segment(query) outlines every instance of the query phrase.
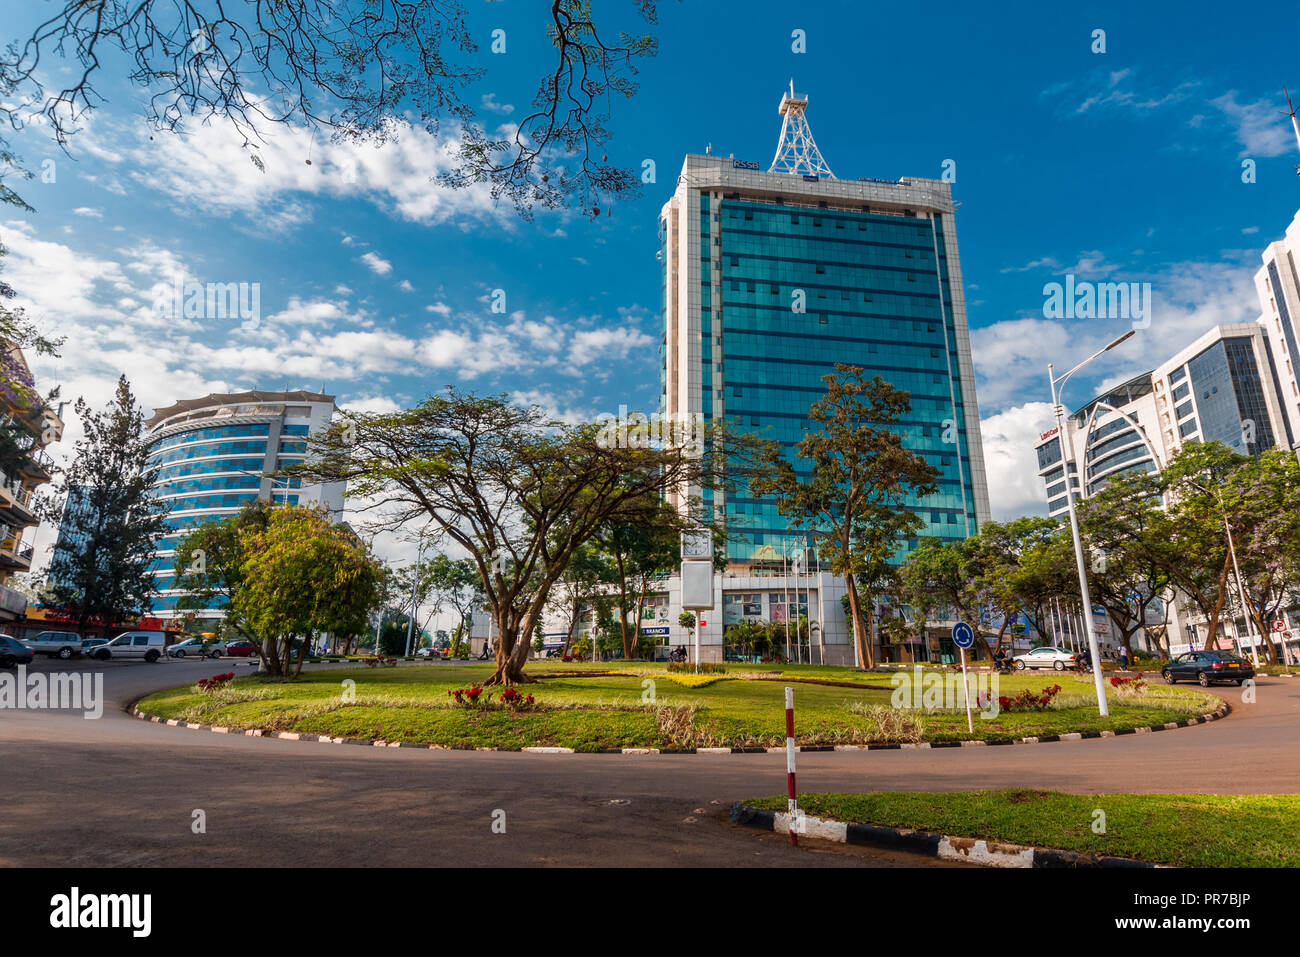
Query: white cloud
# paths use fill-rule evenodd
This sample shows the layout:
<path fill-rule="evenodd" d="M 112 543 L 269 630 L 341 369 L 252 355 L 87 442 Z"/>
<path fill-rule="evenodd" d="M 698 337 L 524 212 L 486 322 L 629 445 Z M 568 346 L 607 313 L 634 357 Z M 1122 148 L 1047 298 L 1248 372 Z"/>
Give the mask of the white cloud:
<path fill-rule="evenodd" d="M 103 219 L 103 214 L 102 210 L 95 208 L 82 206 L 74 209 L 73 212 L 76 215 L 99 219 Z"/>
<path fill-rule="evenodd" d="M 482 96 L 481 101 L 483 107 L 490 111 L 508 115 L 514 112 L 514 106 L 510 104 L 502 104 L 497 102 L 495 93 L 487 93 Z"/>
<path fill-rule="evenodd" d="M 1088 386 L 1112 376 L 1120 381 L 1153 368 L 1216 325 L 1255 321 L 1259 307 L 1252 279 L 1256 266 L 1247 261 L 1255 253 L 1226 251 L 1237 261 L 1172 263 L 1148 274 L 1119 273 L 1102 259 L 1097 259 L 1085 277 L 1105 275 L 1118 281 L 1149 281 L 1152 286 L 1151 324 L 1119 348 L 1099 358 L 1072 381 L 1066 405 L 1077 406 L 1088 399 Z M 1031 314 L 970 330 L 980 408 L 990 411 L 1000 411 L 1040 396 L 1048 397 L 1047 363 L 1055 363 L 1058 374 L 1091 355 L 1132 325 L 1124 319 L 1049 320 Z M 1080 269 L 1091 254 L 1084 254 Z"/>
<path fill-rule="evenodd" d="M 373 252 L 368 252 L 360 257 L 360 261 L 370 268 L 376 275 L 385 275 L 392 271 L 392 265 L 390 261 L 385 260 Z"/>
<path fill-rule="evenodd" d="M 445 317 L 449 317 L 452 311 L 450 306 L 443 302 L 437 302 L 432 304 L 426 305 L 425 310 Z"/>
<path fill-rule="evenodd" d="M 103 122 L 94 132 L 82 130 L 73 146 L 120 166 L 120 174 L 170 200 L 178 213 L 245 217 L 261 229 L 289 230 L 313 219 L 312 197 L 361 198 L 402 219 L 431 226 L 462 218 L 468 221 L 490 220 L 510 229 L 516 222 L 513 207 L 496 203 L 486 183 L 452 190 L 437 183 L 437 174 L 453 167 L 460 142 L 452 137 L 436 138 L 419 127 L 399 122 L 387 143 L 321 142 L 303 128 L 271 124 L 263 131 L 265 138 L 257 150 L 242 147 L 242 139 L 223 124 L 196 127 L 178 135 L 160 135 L 149 141 L 143 132 Z M 251 161 L 254 154 L 262 161 L 262 170 Z"/>
<path fill-rule="evenodd" d="M 1049 402 L 1029 402 L 981 420 L 981 430 L 988 481 L 992 516 L 996 521 L 1007 521 L 1020 515 L 1047 515 L 1045 488 L 1037 473 L 1038 467 L 1035 447 L 1041 433 L 1055 426 L 1053 413 Z"/>
<path fill-rule="evenodd" d="M 1277 104 L 1265 99 L 1249 103 L 1240 103 L 1235 90 L 1211 100 L 1212 104 L 1220 110 L 1234 129 L 1236 136 L 1242 147 L 1238 157 L 1271 157 L 1281 155 L 1295 148 L 1294 135 L 1289 123 L 1279 117 Z"/>
<path fill-rule="evenodd" d="M 408 293 L 414 291 L 414 287 L 409 280 L 403 279 L 398 284 L 398 288 L 403 291 Z"/>

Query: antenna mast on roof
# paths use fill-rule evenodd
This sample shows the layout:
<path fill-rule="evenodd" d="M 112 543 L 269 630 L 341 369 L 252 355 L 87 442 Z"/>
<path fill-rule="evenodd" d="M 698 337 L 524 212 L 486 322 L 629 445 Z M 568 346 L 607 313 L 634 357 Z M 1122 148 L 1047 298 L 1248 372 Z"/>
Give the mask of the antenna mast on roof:
<path fill-rule="evenodd" d="M 835 178 L 833 173 L 819 151 L 804 113 L 808 103 L 808 96 L 796 94 L 791 78 L 789 92 L 783 94 L 778 110 L 783 120 L 777 151 L 769 171 Z"/>
<path fill-rule="evenodd" d="M 1293 129 L 1295 133 L 1298 147 L 1300 147 L 1300 125 L 1297 121 L 1296 111 L 1293 105 L 1288 90 L 1284 84 L 1284 93 L 1287 98 L 1289 111 L 1280 111 L 1285 115 L 1289 115 L 1292 123 Z M 1296 169 L 1297 175 L 1300 175 L 1300 164 L 1296 164 Z"/>

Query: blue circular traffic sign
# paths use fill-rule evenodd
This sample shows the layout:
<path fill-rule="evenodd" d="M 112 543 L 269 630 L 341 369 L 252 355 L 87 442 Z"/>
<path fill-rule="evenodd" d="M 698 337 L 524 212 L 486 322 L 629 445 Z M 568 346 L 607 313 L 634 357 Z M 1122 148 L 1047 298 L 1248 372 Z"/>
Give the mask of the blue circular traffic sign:
<path fill-rule="evenodd" d="M 973 645 L 975 638 L 973 630 L 970 625 L 964 622 L 960 622 L 952 628 L 952 639 L 955 645 L 963 649 L 969 648 Z"/>

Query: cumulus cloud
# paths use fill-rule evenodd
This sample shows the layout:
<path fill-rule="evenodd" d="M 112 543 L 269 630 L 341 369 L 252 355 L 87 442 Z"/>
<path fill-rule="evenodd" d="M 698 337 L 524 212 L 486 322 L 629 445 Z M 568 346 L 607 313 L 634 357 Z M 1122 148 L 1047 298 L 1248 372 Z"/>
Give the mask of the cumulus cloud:
<path fill-rule="evenodd" d="M 366 265 L 371 271 L 378 275 L 385 275 L 392 271 L 393 266 L 391 262 L 384 259 L 372 251 L 366 253 L 361 256 L 359 261 Z"/>
<path fill-rule="evenodd" d="M 1049 402 L 1029 402 L 985 418 L 981 422 L 984 455 L 989 482 L 991 512 L 994 520 L 1003 521 L 1026 515 L 1047 515 L 1045 488 L 1037 473 L 1038 468 L 1035 448 L 1040 434 L 1055 426 L 1054 416 Z"/>

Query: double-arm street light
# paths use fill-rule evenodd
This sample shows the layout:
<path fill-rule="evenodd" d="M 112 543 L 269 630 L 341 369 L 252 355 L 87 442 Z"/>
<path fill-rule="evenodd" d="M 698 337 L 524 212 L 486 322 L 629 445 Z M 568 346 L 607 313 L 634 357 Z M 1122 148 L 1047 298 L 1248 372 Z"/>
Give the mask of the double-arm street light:
<path fill-rule="evenodd" d="M 1109 711 L 1102 674 L 1099 646 L 1093 623 L 1092 606 L 1070 472 L 1070 463 L 1064 425 L 1065 409 L 1060 400 L 1066 383 L 1073 374 L 1106 352 L 1114 348 L 1132 336 L 1136 330 L 1131 329 L 1088 358 L 1079 363 L 1059 378 L 1054 375 L 1054 364 L 1048 363 L 1052 394 L 1052 403 L 1057 425 L 1057 436 L 1061 454 L 1063 474 L 1066 486 L 1067 502 L 1079 579 L 1084 619 L 1090 654 L 1093 664 L 1094 682 L 1100 717 L 1109 716 Z M 1080 482 L 1084 480 L 1081 469 Z"/>

